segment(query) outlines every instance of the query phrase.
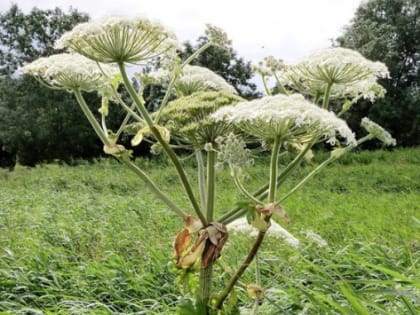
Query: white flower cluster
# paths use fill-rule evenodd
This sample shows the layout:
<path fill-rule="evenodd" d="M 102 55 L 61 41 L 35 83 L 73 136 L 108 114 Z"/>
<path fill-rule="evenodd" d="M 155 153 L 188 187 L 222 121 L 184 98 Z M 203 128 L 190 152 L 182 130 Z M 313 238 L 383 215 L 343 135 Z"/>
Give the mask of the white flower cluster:
<path fill-rule="evenodd" d="M 355 136 L 344 120 L 337 118 L 335 114 L 323 109 L 308 101 L 300 94 L 295 94 L 288 96 L 280 94 L 273 96 L 268 96 L 252 101 L 238 103 L 237 105 L 223 107 L 216 111 L 211 117 L 217 121 L 222 120 L 238 125 L 245 132 L 265 140 L 271 140 L 279 137 L 283 141 L 293 142 L 297 140 L 301 142 L 312 141 L 314 136 L 320 138 L 324 136 L 330 144 L 335 145 L 338 135 L 346 139 L 347 145 L 356 145 Z"/>
<path fill-rule="evenodd" d="M 267 231 L 267 235 L 273 237 L 283 240 L 285 243 L 294 248 L 298 248 L 301 242 L 289 232 L 277 223 L 271 219 L 271 226 Z M 245 218 L 240 218 L 228 224 L 227 227 L 229 232 L 246 234 L 253 237 L 258 234 L 258 229 L 249 224 Z"/>
<path fill-rule="evenodd" d="M 186 65 L 182 70 L 182 72 L 179 76 L 175 84 L 175 88 L 180 95 L 187 96 L 199 91 L 224 91 L 233 94 L 238 94 L 234 87 L 227 83 L 224 78 L 205 67 Z M 159 70 L 150 73 L 146 75 L 146 81 L 159 84 L 166 85 L 169 83 L 171 76 L 171 72 L 168 70 L 160 68 Z"/>
<path fill-rule="evenodd" d="M 384 129 L 379 125 L 368 118 L 364 117 L 361 122 L 361 126 L 372 136 L 376 138 L 382 142 L 387 146 L 394 146 L 396 145 L 396 141 L 391 135 L 391 134 Z"/>
<path fill-rule="evenodd" d="M 328 242 L 319 235 L 311 230 L 305 230 L 304 233 L 307 239 L 320 247 L 328 247 Z"/>
<path fill-rule="evenodd" d="M 160 55 L 174 55 L 179 45 L 174 35 L 166 30 L 163 26 L 158 23 L 152 22 L 145 18 L 141 17 L 130 18 L 126 17 L 106 17 L 93 22 L 81 23 L 65 34 L 56 42 L 56 49 L 68 48 L 93 60 L 105 63 L 121 62 L 136 63 L 149 60 Z"/>
<path fill-rule="evenodd" d="M 347 97 L 354 98 L 362 96 L 371 100 L 384 95 L 385 91 L 377 82 L 377 78 L 389 78 L 389 72 L 386 66 L 380 62 L 373 62 L 365 58 L 358 52 L 350 49 L 342 48 L 332 48 L 321 50 L 313 53 L 298 63 L 290 67 L 282 76 L 285 80 L 285 84 L 291 85 L 301 91 L 314 94 L 324 92 L 325 88 L 328 84 L 332 84 L 331 93 L 331 97 Z"/>
<path fill-rule="evenodd" d="M 21 68 L 21 72 L 32 75 L 51 86 L 68 90 L 83 90 L 88 91 L 104 89 L 108 84 L 110 79 L 118 74 L 118 69 L 114 66 L 103 64 L 99 68 L 97 63 L 82 56 L 77 54 L 58 54 L 48 57 L 40 58 L 29 64 Z"/>

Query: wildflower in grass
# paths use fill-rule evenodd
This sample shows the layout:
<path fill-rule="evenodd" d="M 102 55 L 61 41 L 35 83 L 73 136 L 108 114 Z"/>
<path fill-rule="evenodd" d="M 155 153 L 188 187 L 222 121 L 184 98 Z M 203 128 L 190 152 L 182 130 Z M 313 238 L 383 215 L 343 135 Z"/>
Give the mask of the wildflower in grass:
<path fill-rule="evenodd" d="M 101 64 L 99 68 L 97 63 L 78 54 L 58 54 L 48 57 L 40 58 L 20 69 L 23 73 L 31 75 L 51 87 L 68 90 L 83 90 L 87 91 L 98 90 L 104 90 L 109 86 L 110 80 L 118 74 L 118 69 L 111 65 Z"/>
<path fill-rule="evenodd" d="M 164 55 L 175 55 L 178 43 L 174 35 L 166 30 L 161 24 L 154 22 L 142 17 L 107 17 L 91 22 L 83 23 L 78 25 L 70 31 L 64 34 L 56 43 L 55 47 L 58 49 L 68 48 L 73 51 L 83 55 L 90 59 L 104 63 L 138 63 L 144 61 L 148 61 L 156 57 Z"/>
<path fill-rule="evenodd" d="M 271 219 L 271 224 L 270 228 L 266 232 L 268 236 L 274 237 L 284 241 L 285 243 L 294 248 L 298 248 L 301 242 L 289 232 L 277 223 Z M 253 237 L 258 235 L 258 229 L 249 224 L 246 218 L 240 218 L 230 223 L 227 227 L 229 232 L 236 233 L 242 233 Z"/>
<path fill-rule="evenodd" d="M 385 64 L 378 62 L 373 62 L 365 58 L 359 53 L 353 50 L 342 48 L 332 48 L 323 50 L 316 51 L 295 65 L 290 67 L 283 75 L 285 79 L 285 84 L 290 85 L 302 92 L 314 95 L 322 95 L 327 87 L 330 88 L 330 97 L 358 98 L 362 97 L 367 98 L 373 101 L 377 97 L 382 97 L 386 91 L 377 83 L 377 78 L 389 78 L 389 72 Z"/>
<path fill-rule="evenodd" d="M 306 238 L 316 244 L 320 247 L 328 247 L 328 244 L 326 240 L 324 239 L 319 235 L 311 230 L 306 230 L 305 233 Z"/>
<path fill-rule="evenodd" d="M 356 145 L 354 134 L 347 125 L 345 121 L 337 118 L 335 114 L 326 110 L 320 108 L 314 104 L 304 99 L 303 95 L 295 94 L 288 96 L 280 94 L 273 96 L 268 96 L 255 100 L 246 102 L 242 102 L 234 106 L 230 106 L 222 107 L 211 116 L 217 121 L 221 120 L 238 125 L 243 131 L 264 140 L 268 142 L 278 138 L 282 141 L 303 143 L 313 141 L 313 137 L 326 139 L 328 143 L 334 145 L 338 142 L 337 137 L 345 138 L 348 145 Z"/>
<path fill-rule="evenodd" d="M 187 96 L 199 91 L 223 91 L 228 93 L 237 94 L 237 92 L 234 87 L 227 83 L 225 79 L 207 68 L 198 66 L 186 65 L 183 69 L 174 86 L 176 91 L 179 96 Z M 168 86 L 172 75 L 171 71 L 162 68 L 146 75 L 147 82 Z"/>
<path fill-rule="evenodd" d="M 361 126 L 373 137 L 371 138 L 376 138 L 382 142 L 387 146 L 394 146 L 396 145 L 396 141 L 391 135 L 391 134 L 384 129 L 379 125 L 368 118 L 364 117 L 361 122 Z"/>

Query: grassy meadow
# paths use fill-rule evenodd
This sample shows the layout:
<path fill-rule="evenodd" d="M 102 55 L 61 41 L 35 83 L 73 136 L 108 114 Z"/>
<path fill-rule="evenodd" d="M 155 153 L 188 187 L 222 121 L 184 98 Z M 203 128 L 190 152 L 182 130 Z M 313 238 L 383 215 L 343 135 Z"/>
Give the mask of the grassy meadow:
<path fill-rule="evenodd" d="M 127 169 L 110 159 L 90 164 L 86 162 L 74 167 L 49 164 L 30 169 L 19 167 L 13 172 L 0 171 L 0 314 L 176 314 L 176 304 L 187 302 L 182 296 L 178 273 L 172 260 L 172 242 L 177 232 L 183 227 L 182 222 L 148 191 L 145 185 Z M 357 152 L 349 154 L 315 177 L 284 203 L 290 219 L 287 229 L 303 242 L 297 251 L 275 238 L 266 238 L 258 257 L 262 283 L 267 291 L 259 314 L 420 314 L 420 149 L 402 149 L 393 151 Z M 136 162 L 181 206 L 188 208 L 175 172 L 164 159 L 140 159 Z M 216 268 L 215 286 L 220 288 L 243 258 L 252 241 L 248 235 L 231 235 Z M 226 171 L 218 176 L 216 209 L 220 215 L 241 200 Z M 246 292 L 246 284 L 255 282 L 255 266 L 252 265 L 238 285 L 229 303 L 239 302 L 244 315 L 253 302 Z M 247 187 L 258 187 L 267 177 L 262 157 L 249 172 Z M 321 247 L 304 236 L 307 231 L 314 231 L 329 243 L 328 247 Z M 281 188 L 285 190 L 314 167 L 309 165 L 298 169 L 291 181 Z M 187 171 L 194 175 L 194 162 L 187 161 Z"/>

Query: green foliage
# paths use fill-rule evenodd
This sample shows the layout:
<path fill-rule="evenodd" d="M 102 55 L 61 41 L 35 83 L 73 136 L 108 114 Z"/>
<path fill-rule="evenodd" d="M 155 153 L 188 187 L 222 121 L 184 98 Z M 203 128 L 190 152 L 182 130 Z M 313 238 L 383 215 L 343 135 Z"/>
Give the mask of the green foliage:
<path fill-rule="evenodd" d="M 72 29 L 76 24 L 88 21 L 89 17 L 88 15 L 71 8 L 67 14 L 58 8 L 51 10 L 41 10 L 37 8 L 33 8 L 30 13 L 26 15 L 19 9 L 18 5 L 13 4 L 7 12 L 0 14 L 0 62 L 1 66 L 0 71 L 0 76 L 5 75 L 9 76 L 14 74 L 19 67 L 41 56 L 51 55 L 54 51 L 54 43 L 63 33 Z"/>
<path fill-rule="evenodd" d="M 255 98 L 258 94 L 256 91 L 256 85 L 250 81 L 253 75 L 251 67 L 251 62 L 247 61 L 240 57 L 238 57 L 236 51 L 234 50 L 230 41 L 226 41 L 222 46 L 211 46 L 195 58 L 191 63 L 191 65 L 198 65 L 208 68 L 221 76 L 237 90 L 242 97 L 249 98 Z M 209 41 L 211 26 L 208 25 L 205 34 L 198 38 L 195 45 L 188 42 L 184 42 L 184 47 L 180 54 L 181 58 L 185 59 L 193 53 L 200 47 Z"/>
<path fill-rule="evenodd" d="M 72 167 L 49 164 L 30 169 L 19 167 L 12 173 L 0 172 L 0 308 L 5 314 L 111 314 L 176 314 L 181 289 L 174 285 L 177 274 L 172 263 L 168 263 L 173 239 L 182 226 L 173 213 L 147 191 L 146 185 L 133 174 L 114 161 L 104 160 L 97 164 Z M 259 314 L 362 314 L 365 309 L 371 314 L 415 314 L 420 311 L 419 290 L 420 251 L 419 198 L 419 149 L 350 153 L 320 176 L 311 181 L 284 204 L 291 221 L 287 228 L 303 242 L 299 250 L 291 249 L 281 241 L 268 235 L 259 254 L 262 286 L 267 289 Z M 246 235 L 231 235 L 215 268 L 218 275 L 214 284 L 216 294 L 249 249 L 252 238 Z M 164 159 L 138 159 L 139 166 L 150 171 L 150 177 L 182 207 L 188 206 L 177 182 L 177 175 Z M 245 290 L 246 284 L 255 283 L 254 265 L 235 288 L 232 303 L 226 303 L 226 314 L 238 314 L 235 308 L 236 300 L 243 314 L 253 303 Z M 240 199 L 226 172 L 220 174 L 216 189 L 223 198 L 217 201 L 216 208 L 219 215 Z M 265 160 L 257 160 L 256 167 L 250 170 L 250 177 L 245 184 L 253 188 L 266 181 Z M 330 245 L 324 249 L 303 235 L 309 229 L 321 235 Z M 288 186 L 312 170 L 312 165 L 299 167 Z M 185 307 L 195 310 L 197 306 L 184 297 Z M 194 165 L 187 165 L 188 173 L 194 174 Z"/>
<path fill-rule="evenodd" d="M 73 159 L 84 158 L 90 158 L 98 156 L 102 149 L 98 140 L 79 108 L 78 104 L 70 94 L 60 91 L 53 91 L 40 86 L 33 78 L 25 76 L 18 79 L 3 78 L 0 82 L 0 88 L 2 92 L 0 98 L 0 108 L 5 114 L 0 116 L 0 139 L 9 150 L 17 154 L 19 162 L 23 165 L 33 166 L 41 161 L 51 161 L 56 158 L 71 164 Z M 94 94 L 89 97 L 94 104 L 99 102 Z"/>
<path fill-rule="evenodd" d="M 88 16 L 71 8 L 67 14 L 57 8 L 53 10 L 40 10 L 35 8 L 28 14 L 24 14 L 15 4 L 8 11 L 0 14 L 0 63 L 2 67 L 0 71 L 0 138 L 4 151 L 17 155 L 20 163 L 24 165 L 33 166 L 41 161 L 50 161 L 57 159 L 70 163 L 75 159 L 97 157 L 102 151 L 100 143 L 86 120 L 73 96 L 63 91 L 53 91 L 40 86 L 33 78 L 18 75 L 16 71 L 18 67 L 41 56 L 49 55 L 57 51 L 53 50 L 54 41 L 66 31 L 70 30 L 74 25 L 88 20 Z M 95 96 L 91 94 L 88 98 L 93 106 L 99 106 L 100 100 Z"/>
<path fill-rule="evenodd" d="M 363 3 L 358 9 L 355 16 L 350 25 L 346 28 L 343 36 L 339 37 L 337 41 L 340 46 L 358 50 L 367 58 L 383 62 L 389 67 L 391 78 L 380 82 L 387 91 L 385 98 L 377 100 L 372 106 L 365 100 L 353 107 L 349 113 L 354 130 L 359 129 L 354 125 L 364 116 L 368 116 L 390 131 L 400 145 L 418 145 L 420 137 L 420 95 L 419 91 L 420 79 L 420 41 L 420 25 L 418 21 L 420 14 L 420 2 L 416 0 L 398 0 L 394 1 L 380 0 L 371 0 Z"/>

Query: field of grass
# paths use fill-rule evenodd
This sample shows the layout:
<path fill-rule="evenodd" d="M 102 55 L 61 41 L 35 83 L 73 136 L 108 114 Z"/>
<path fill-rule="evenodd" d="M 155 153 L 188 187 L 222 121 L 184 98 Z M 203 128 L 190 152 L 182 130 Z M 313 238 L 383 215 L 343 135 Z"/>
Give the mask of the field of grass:
<path fill-rule="evenodd" d="M 45 165 L 33 169 L 17 168 L 14 172 L 0 171 L 0 314 L 176 314 L 176 305 L 185 301 L 177 284 L 179 274 L 172 262 L 172 241 L 183 224 L 161 203 L 148 193 L 146 186 L 134 175 L 113 160 L 106 160 L 91 164 L 83 163 L 77 167 Z M 259 255 L 262 284 L 267 290 L 265 299 L 260 309 L 263 314 L 420 314 L 420 149 L 403 149 L 394 151 L 356 152 L 344 157 L 318 176 L 284 203 L 291 221 L 286 228 L 302 241 L 301 249 L 295 250 L 277 239 L 266 239 Z M 216 267 L 216 287 L 220 287 L 243 258 L 252 241 L 247 235 L 232 235 Z M 151 177 L 182 206 L 188 207 L 175 173 L 163 160 L 137 160 L 140 166 L 150 171 Z M 222 213 L 241 200 L 226 172 L 219 175 L 217 210 Z M 246 285 L 256 281 L 253 265 L 238 285 L 231 300 L 237 299 L 244 310 L 253 304 L 246 292 Z M 268 175 L 258 160 L 247 181 L 247 187 L 258 187 Z M 328 241 L 328 247 L 321 247 L 304 236 L 309 229 Z M 293 184 L 293 180 L 310 171 L 311 165 L 299 169 L 285 189 Z M 194 163 L 189 163 L 188 172 L 194 173 Z"/>

